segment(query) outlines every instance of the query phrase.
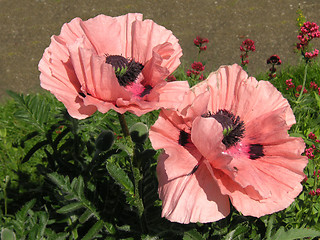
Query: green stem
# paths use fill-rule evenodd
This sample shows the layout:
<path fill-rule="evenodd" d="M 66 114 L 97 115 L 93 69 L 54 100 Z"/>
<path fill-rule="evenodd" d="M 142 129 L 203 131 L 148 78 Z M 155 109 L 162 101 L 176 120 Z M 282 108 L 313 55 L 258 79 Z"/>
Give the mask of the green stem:
<path fill-rule="evenodd" d="M 318 187 L 318 176 L 317 178 L 318 175 L 319 167 L 318 163 L 317 166 L 315 170 L 314 186 L 314 188 L 315 192 L 316 191 Z M 314 161 L 315 163 L 315 160 Z"/>
<path fill-rule="evenodd" d="M 128 137 L 129 135 L 129 130 L 125 119 L 123 114 L 117 113 L 118 114 L 118 118 L 122 129 L 122 131 L 124 135 L 124 137 Z"/>
<path fill-rule="evenodd" d="M 307 73 L 307 69 L 308 65 L 306 62 L 304 74 L 304 78 L 302 88 L 300 92 L 300 94 L 297 100 L 297 104 L 299 104 L 303 94 L 303 92 L 305 88 Z"/>
<path fill-rule="evenodd" d="M 7 197 L 6 188 L 3 189 L 4 199 L 4 206 L 5 210 L 4 215 L 7 216 Z"/>

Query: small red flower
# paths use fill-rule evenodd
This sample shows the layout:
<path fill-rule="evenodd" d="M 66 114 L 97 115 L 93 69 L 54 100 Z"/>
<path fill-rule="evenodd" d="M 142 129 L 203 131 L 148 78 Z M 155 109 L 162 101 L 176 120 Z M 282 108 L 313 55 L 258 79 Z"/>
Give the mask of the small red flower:
<path fill-rule="evenodd" d="M 205 67 L 202 63 L 203 62 L 194 62 L 193 64 L 192 62 L 191 68 L 198 71 L 204 71 Z"/>
<path fill-rule="evenodd" d="M 194 40 L 194 44 L 197 46 L 199 46 L 205 43 L 207 43 L 210 41 L 206 38 L 203 38 L 199 36 L 197 36 Z"/>
<path fill-rule="evenodd" d="M 318 88 L 318 86 L 315 82 L 311 81 L 310 84 L 310 89 L 312 89 L 317 90 Z"/>
<path fill-rule="evenodd" d="M 282 61 L 281 61 L 279 56 L 277 55 L 274 55 L 270 56 L 267 60 L 267 64 L 277 65 L 281 65 Z"/>
<path fill-rule="evenodd" d="M 299 35 L 297 37 L 300 41 L 296 46 L 298 50 L 304 50 L 308 45 L 310 41 L 314 38 L 319 38 L 320 36 L 319 27 L 316 23 L 312 22 L 312 23 L 308 21 L 303 24 L 303 26 L 301 26 Z"/>
<path fill-rule="evenodd" d="M 308 136 L 309 138 L 314 140 L 317 139 L 316 135 L 312 132 L 310 132 Z"/>
<path fill-rule="evenodd" d="M 255 50 L 255 48 L 254 41 L 250 39 L 247 39 L 243 41 L 241 46 L 240 47 L 240 51 L 243 52 L 245 52 L 240 55 L 241 61 L 241 65 L 242 67 L 246 66 L 249 62 L 248 57 L 248 52 L 250 51 L 254 52 Z M 248 60 L 245 60 L 246 59 Z"/>
<path fill-rule="evenodd" d="M 203 46 L 203 44 L 207 43 L 210 41 L 206 38 L 203 38 L 199 36 L 197 36 L 194 40 L 195 47 L 196 45 L 199 49 L 199 52 L 204 51 L 207 49 L 207 46 Z"/>
<path fill-rule="evenodd" d="M 316 192 L 313 190 L 312 189 L 309 193 L 309 195 L 314 196 L 316 195 Z"/>
<path fill-rule="evenodd" d="M 244 52 L 252 51 L 253 52 L 255 51 L 255 47 L 254 43 L 255 43 L 254 41 L 250 39 L 247 39 L 243 41 L 241 47 L 240 45 L 240 50 Z"/>
<path fill-rule="evenodd" d="M 295 86 L 292 82 L 292 79 L 288 79 L 287 81 L 286 79 L 286 83 L 287 87 L 286 90 L 289 90 L 291 88 L 295 88 Z"/>
<path fill-rule="evenodd" d="M 314 157 L 314 153 L 313 155 L 314 149 L 313 148 L 309 148 L 305 150 L 305 152 L 306 156 L 310 159 L 313 159 Z"/>
<path fill-rule="evenodd" d="M 317 57 L 319 53 L 319 51 L 320 50 L 316 49 L 312 52 L 306 52 L 305 54 L 305 58 L 310 59 Z"/>
<path fill-rule="evenodd" d="M 202 46 L 204 47 L 199 47 L 199 48 L 201 51 L 205 51 L 207 48 L 207 46 Z"/>
<path fill-rule="evenodd" d="M 303 178 L 302 183 L 306 183 L 308 179 L 307 175 L 305 175 L 304 180 Z"/>
<path fill-rule="evenodd" d="M 169 82 L 176 81 L 176 77 L 173 75 L 169 75 L 167 78 L 168 83 Z"/>
<path fill-rule="evenodd" d="M 296 89 L 296 91 L 300 93 L 301 89 L 302 89 L 302 85 L 298 85 Z M 303 93 L 308 93 L 307 89 L 305 88 L 304 87 Z"/>

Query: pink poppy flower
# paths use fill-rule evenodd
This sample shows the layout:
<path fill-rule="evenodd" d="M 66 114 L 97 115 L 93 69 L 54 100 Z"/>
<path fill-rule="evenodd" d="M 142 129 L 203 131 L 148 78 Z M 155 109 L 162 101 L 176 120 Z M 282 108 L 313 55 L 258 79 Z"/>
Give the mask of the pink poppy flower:
<path fill-rule="evenodd" d="M 177 110 L 162 110 L 156 123 L 151 127 L 150 134 L 152 145 L 155 149 L 164 149 L 163 153 L 159 156 L 157 170 L 159 185 L 159 193 L 163 206 L 162 216 L 172 221 L 183 223 L 196 222 L 210 222 L 219 220 L 227 216 L 230 210 L 229 199 L 237 210 L 243 214 L 258 217 L 281 210 L 289 206 L 302 189 L 301 182 L 305 176 L 303 170 L 307 163 L 307 158 L 300 155 L 304 152 L 305 144 L 301 138 L 290 137 L 286 131 L 295 123 L 295 118 L 288 102 L 272 84 L 266 81 L 258 81 L 252 77 L 248 77 L 245 71 L 237 64 L 230 66 L 223 66 L 217 72 L 211 73 L 208 79 L 196 85 L 190 90 Z"/>
<path fill-rule="evenodd" d="M 60 35 L 52 36 L 50 45 L 45 51 L 39 65 L 41 86 L 50 91 L 65 105 L 70 115 L 75 118 L 82 119 L 91 115 L 97 110 L 104 113 L 112 109 L 120 113 L 128 111 L 139 116 L 150 111 L 164 107 L 172 108 L 181 101 L 185 92 L 189 87 L 187 81 L 166 82 L 165 80 L 177 67 L 180 63 L 179 59 L 183 54 L 177 38 L 168 30 L 150 20 L 142 20 L 142 14 L 135 13 L 117 17 L 101 15 L 86 21 L 76 18 L 70 22 L 63 25 Z"/>

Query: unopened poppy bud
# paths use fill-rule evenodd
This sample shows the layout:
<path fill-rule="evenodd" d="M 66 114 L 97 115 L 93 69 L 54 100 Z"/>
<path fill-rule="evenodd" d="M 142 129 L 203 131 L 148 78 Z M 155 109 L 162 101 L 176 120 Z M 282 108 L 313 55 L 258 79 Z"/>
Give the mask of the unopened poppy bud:
<path fill-rule="evenodd" d="M 110 149 L 114 142 L 114 136 L 113 132 L 109 131 L 102 131 L 98 137 L 95 142 L 96 148 L 100 151 L 105 151 L 109 149 Z"/>
<path fill-rule="evenodd" d="M 135 124 L 129 130 L 132 141 L 136 143 L 143 143 L 147 140 L 148 136 L 148 126 L 143 123 L 139 122 Z"/>

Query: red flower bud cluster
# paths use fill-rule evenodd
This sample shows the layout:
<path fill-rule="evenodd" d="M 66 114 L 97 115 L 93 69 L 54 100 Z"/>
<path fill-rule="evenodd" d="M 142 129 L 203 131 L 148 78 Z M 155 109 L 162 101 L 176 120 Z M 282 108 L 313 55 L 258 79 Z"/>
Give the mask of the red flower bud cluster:
<path fill-rule="evenodd" d="M 301 26 L 299 35 L 297 37 L 300 41 L 296 46 L 298 50 L 304 50 L 308 45 L 311 40 L 315 38 L 319 38 L 320 36 L 319 27 L 316 23 L 307 21 Z"/>
<path fill-rule="evenodd" d="M 318 88 L 318 86 L 315 82 L 311 81 L 310 84 L 310 89 L 312 89 L 317 90 Z"/>
<path fill-rule="evenodd" d="M 302 85 L 298 85 L 296 89 L 297 92 L 300 93 L 302 89 Z M 304 87 L 303 93 L 308 93 L 308 90 L 305 88 Z"/>
<path fill-rule="evenodd" d="M 270 72 L 268 75 L 270 80 L 274 79 L 276 76 L 276 70 L 275 65 L 281 65 L 282 61 L 281 61 L 279 56 L 277 55 L 273 55 L 271 56 L 267 59 L 267 64 L 271 64 L 272 65 L 270 69 L 269 68 Z"/>
<path fill-rule="evenodd" d="M 311 52 L 308 52 L 307 49 L 308 46 L 310 41 L 315 38 L 320 38 L 319 26 L 316 23 L 307 21 L 301 26 L 299 35 L 297 37 L 300 41 L 301 42 L 297 43 L 296 48 L 301 51 L 301 52 L 302 55 L 305 59 L 307 63 L 310 59 L 317 57 L 319 53 L 319 52 L 318 48 Z"/>
<path fill-rule="evenodd" d="M 315 191 L 316 190 L 311 190 L 309 193 L 309 195 L 313 196 L 318 195 L 316 196 L 320 196 L 320 188 L 319 188 Z"/>
<path fill-rule="evenodd" d="M 195 79 L 202 80 L 204 79 L 203 74 L 200 73 L 205 70 L 205 67 L 202 62 L 195 62 L 191 64 L 191 69 L 188 69 L 187 72 L 187 76 L 192 78 Z"/>
<path fill-rule="evenodd" d="M 315 157 L 314 154 L 314 150 L 312 147 L 305 150 L 305 152 L 306 156 L 310 159 L 313 159 Z"/>
<path fill-rule="evenodd" d="M 204 71 L 205 67 L 202 63 L 203 62 L 195 62 L 191 64 L 191 68 L 198 71 Z"/>
<path fill-rule="evenodd" d="M 313 176 L 318 178 L 319 178 L 320 170 L 318 170 L 317 175 L 317 177 L 316 175 L 316 171 L 314 171 L 313 175 L 315 175 Z"/>
<path fill-rule="evenodd" d="M 313 140 L 316 140 L 317 139 L 316 135 L 312 132 L 311 131 L 308 135 L 309 138 Z"/>
<path fill-rule="evenodd" d="M 312 144 L 312 147 L 306 149 L 305 152 L 306 156 L 310 159 L 312 159 L 316 156 L 314 156 L 314 151 L 318 152 L 320 151 L 316 148 L 315 144 Z M 312 140 L 315 140 L 315 142 L 320 143 L 320 140 L 316 138 L 318 137 L 312 132 L 311 131 L 308 135 L 308 138 Z M 319 172 L 317 173 L 320 173 L 320 169 Z M 315 176 L 315 171 L 314 174 Z"/>
<path fill-rule="evenodd" d="M 286 83 L 287 87 L 286 90 L 289 90 L 291 88 L 295 88 L 295 86 L 292 82 L 292 79 L 288 79 L 287 81 L 286 79 Z"/>
<path fill-rule="evenodd" d="M 317 57 L 319 53 L 319 51 L 320 50 L 316 49 L 312 52 L 306 52 L 305 54 L 305 58 L 311 59 Z"/>
<path fill-rule="evenodd" d="M 270 56 L 267 60 L 267 64 L 277 65 L 281 65 L 282 62 L 279 56 L 277 55 L 274 55 Z"/>
<path fill-rule="evenodd" d="M 317 83 L 316 83 L 313 81 L 311 81 L 309 87 L 310 91 L 314 91 L 312 90 L 318 91 L 318 95 L 320 95 L 320 88 Z M 289 90 L 291 88 L 295 88 L 295 85 L 292 83 L 292 79 L 288 79 L 290 80 L 286 80 L 286 84 L 287 86 L 286 90 Z M 302 88 L 302 85 L 298 85 L 296 88 L 296 91 L 299 93 L 296 93 L 297 98 L 298 97 Z M 305 88 L 304 87 L 303 93 L 308 93 L 308 90 Z"/>
<path fill-rule="evenodd" d="M 246 66 L 249 62 L 248 57 L 248 52 L 250 51 L 254 52 L 255 50 L 255 48 L 254 41 L 250 39 L 247 39 L 243 41 L 240 47 L 240 51 L 243 52 L 240 56 L 241 60 L 241 65 L 242 67 Z"/>
<path fill-rule="evenodd" d="M 308 176 L 306 174 L 304 178 L 302 181 L 302 183 L 306 183 L 308 179 Z"/>
<path fill-rule="evenodd" d="M 250 51 L 254 52 L 255 51 L 255 47 L 254 43 L 255 43 L 254 41 L 250 39 L 247 39 L 243 41 L 241 46 L 240 47 L 240 51 L 244 52 L 248 52 Z"/>
<path fill-rule="evenodd" d="M 195 47 L 196 45 L 199 49 L 199 52 L 204 51 L 207 49 L 207 46 L 203 46 L 203 44 L 207 43 L 210 41 L 206 38 L 203 38 L 199 36 L 197 36 L 194 40 Z"/>
<path fill-rule="evenodd" d="M 173 75 L 169 75 L 167 78 L 167 82 L 169 82 L 176 81 L 176 77 Z"/>

